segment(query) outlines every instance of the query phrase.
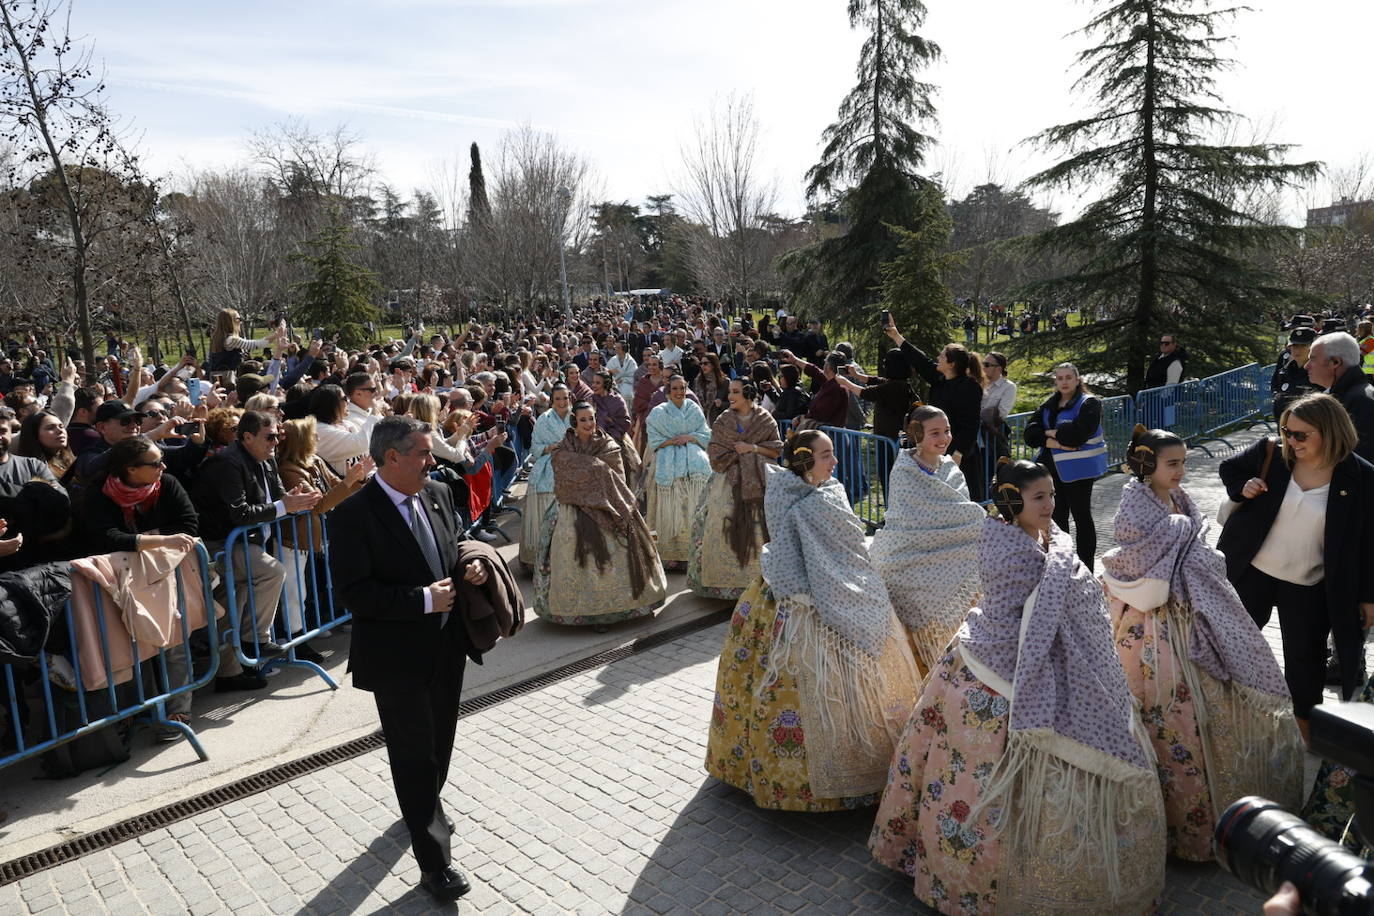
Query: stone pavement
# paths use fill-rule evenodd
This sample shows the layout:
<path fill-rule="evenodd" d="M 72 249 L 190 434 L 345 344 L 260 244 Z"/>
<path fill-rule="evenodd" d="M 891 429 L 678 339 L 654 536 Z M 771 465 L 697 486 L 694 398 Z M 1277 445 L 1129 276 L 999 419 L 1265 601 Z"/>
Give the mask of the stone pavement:
<path fill-rule="evenodd" d="M 915 907 L 909 880 L 872 862 L 864 846 L 873 811 L 807 815 L 758 810 L 746 796 L 704 775 L 702 765 L 723 624 L 484 710 L 461 721 L 446 801 L 458 827 L 454 857 L 475 882 L 459 909 L 482 913 L 910 913 Z M 365 755 L 0 888 L 0 913 L 27 913 L 410 913 L 439 909 L 422 890 L 394 799 L 384 750 Z M 1166 913 L 1257 913 L 1260 899 L 1211 865 L 1170 868 Z"/>

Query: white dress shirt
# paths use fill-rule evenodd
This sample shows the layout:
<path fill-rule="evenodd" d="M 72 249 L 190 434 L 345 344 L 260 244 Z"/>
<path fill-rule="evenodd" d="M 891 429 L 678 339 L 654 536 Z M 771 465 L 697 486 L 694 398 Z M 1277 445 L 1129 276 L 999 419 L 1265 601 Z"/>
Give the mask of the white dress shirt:
<path fill-rule="evenodd" d="M 400 513 L 407 529 L 411 531 L 411 521 L 412 497 L 396 490 L 386 483 L 380 474 L 376 474 L 375 480 Z M 422 589 L 425 614 L 433 613 L 432 606 L 433 598 L 428 586 Z M 419 516 L 421 526 L 429 532 L 430 537 L 434 538 L 437 550 L 438 543 L 424 513 L 420 512 Z"/>

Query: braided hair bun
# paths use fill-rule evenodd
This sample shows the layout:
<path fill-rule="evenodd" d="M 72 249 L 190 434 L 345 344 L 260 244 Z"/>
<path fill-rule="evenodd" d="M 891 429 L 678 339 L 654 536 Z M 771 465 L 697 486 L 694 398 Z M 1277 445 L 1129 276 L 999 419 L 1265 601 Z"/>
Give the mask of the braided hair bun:
<path fill-rule="evenodd" d="M 819 430 L 809 429 L 790 435 L 785 443 L 781 457 L 784 465 L 799 477 L 805 478 L 815 465 L 815 449 L 818 442 L 825 434 Z"/>
<path fill-rule="evenodd" d="M 993 485 L 994 505 L 1004 520 L 1014 524 L 1017 517 L 1024 508 L 1023 491 L 1036 481 L 1051 476 L 1049 470 L 1042 465 L 1026 460 L 1012 461 L 1004 457 L 999 462 Z"/>
<path fill-rule="evenodd" d="M 1171 431 L 1160 429 L 1148 429 L 1142 424 L 1136 424 L 1128 450 L 1125 469 L 1143 483 L 1155 472 L 1158 462 L 1158 454 L 1162 449 L 1173 446 L 1185 446 L 1183 439 Z"/>

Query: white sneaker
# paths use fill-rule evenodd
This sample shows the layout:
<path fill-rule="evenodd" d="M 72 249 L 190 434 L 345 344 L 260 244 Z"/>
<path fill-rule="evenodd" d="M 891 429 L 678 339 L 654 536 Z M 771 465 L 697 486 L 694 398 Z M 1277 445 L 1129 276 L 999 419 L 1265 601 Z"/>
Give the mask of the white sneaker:
<path fill-rule="evenodd" d="M 475 538 L 484 542 L 494 542 L 498 540 L 499 535 L 492 531 L 485 529 L 479 529 L 474 532 Z"/>

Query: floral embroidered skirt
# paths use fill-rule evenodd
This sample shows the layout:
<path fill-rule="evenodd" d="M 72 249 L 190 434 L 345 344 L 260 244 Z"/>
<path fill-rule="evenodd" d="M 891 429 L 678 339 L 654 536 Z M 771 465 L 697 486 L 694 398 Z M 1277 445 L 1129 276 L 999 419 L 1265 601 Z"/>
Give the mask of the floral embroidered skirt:
<path fill-rule="evenodd" d="M 1098 914 L 1118 910 L 1122 913 L 1151 913 L 1164 885 L 1163 817 L 1144 817 L 1116 828 L 1122 892 L 1114 901 L 1109 895 L 1106 868 L 1070 862 L 1065 850 L 1074 844 L 1075 825 L 1064 823 L 1067 805 L 1048 794 L 1042 801 L 1040 839 L 1023 861 L 1013 861 L 991 821 L 1000 811 L 974 813 L 1006 748 L 1010 707 L 1006 698 L 980 680 L 963 664 L 955 646 L 936 664 L 895 751 L 887 783 L 869 841 L 869 850 L 879 862 L 913 877 L 915 897 L 939 913 L 981 916 L 1044 913 Z"/>
<path fill-rule="evenodd" d="M 777 605 L 760 576 L 745 591 L 736 606 L 720 655 L 705 769 L 712 776 L 751 795 L 758 807 L 794 811 L 824 812 L 874 805 L 877 795 L 843 798 L 817 798 L 811 790 L 806 758 L 806 725 L 801 714 L 801 701 L 796 678 L 784 672 L 759 698 L 755 691 L 764 677 L 776 630 L 782 626 Z"/>
<path fill-rule="evenodd" d="M 541 535 L 546 523 L 549 506 L 555 502 L 554 492 L 541 493 L 535 492 L 532 486 L 528 490 L 522 508 L 522 526 L 518 557 L 521 564 L 527 571 L 532 571 L 537 561 Z"/>
<path fill-rule="evenodd" d="M 764 527 L 761 523 L 755 526 L 755 551 L 748 565 L 741 565 L 724 532 L 725 519 L 735 510 L 735 498 L 724 475 L 716 474 L 712 478 L 694 515 L 691 539 L 691 553 L 687 574 L 688 587 L 696 594 L 712 598 L 737 599 L 760 575 L 760 551 L 764 541 Z"/>
<path fill-rule="evenodd" d="M 535 590 L 534 613 L 541 618 L 564 625 L 604 625 L 651 615 L 666 599 L 666 579 L 661 565 L 655 562 L 650 571 L 649 580 L 638 596 L 632 593 L 628 577 L 629 559 L 628 548 L 619 542 L 613 532 L 604 532 L 611 560 L 603 573 L 589 557 L 586 567 L 578 563 L 575 525 L 577 508 L 554 502 L 550 507 L 541 533 L 534 576 Z"/>
<path fill-rule="evenodd" d="M 929 906 L 946 913 L 993 913 L 996 901 L 999 846 L 985 811 L 976 820 L 969 817 L 1005 748 L 1009 705 L 1006 699 L 980 681 L 950 652 L 936 664 L 894 753 L 887 783 L 868 845 L 875 859 L 914 878 L 916 896 Z"/>
<path fill-rule="evenodd" d="M 1233 688 L 1216 680 L 1174 649 L 1183 633 L 1170 635 L 1170 627 L 1191 626 L 1191 611 L 1170 605 L 1146 612 L 1114 599 L 1109 603 L 1116 646 L 1131 692 L 1140 702 L 1142 720 L 1154 749 L 1165 808 L 1169 854 L 1188 861 L 1212 860 L 1212 836 L 1218 814 L 1235 799 L 1254 793 L 1291 807 L 1301 797 L 1302 749 L 1296 727 L 1283 729 L 1266 750 L 1266 759 L 1247 767 L 1238 734 L 1256 724 L 1245 720 L 1262 714 L 1241 704 Z M 1203 694 L 1198 697 L 1188 680 Z M 1199 725 L 1199 711 L 1207 727 Z"/>
<path fill-rule="evenodd" d="M 1358 855 L 1369 857 L 1370 851 L 1364 848 L 1359 836 L 1354 830 L 1352 822 L 1355 814 L 1355 803 L 1353 791 L 1354 770 L 1328 760 L 1323 760 L 1316 776 L 1312 790 L 1299 815 L 1312 826 L 1336 842 L 1341 842 Z M 1363 703 L 1374 703 L 1374 678 L 1370 678 L 1356 700 Z"/>
<path fill-rule="evenodd" d="M 709 478 L 686 476 L 674 480 L 670 486 L 659 486 L 652 479 L 646 483 L 647 501 L 645 520 L 650 530 L 656 532 L 658 553 L 665 569 L 684 570 L 691 555 L 691 538 L 694 513 L 706 489 Z"/>

